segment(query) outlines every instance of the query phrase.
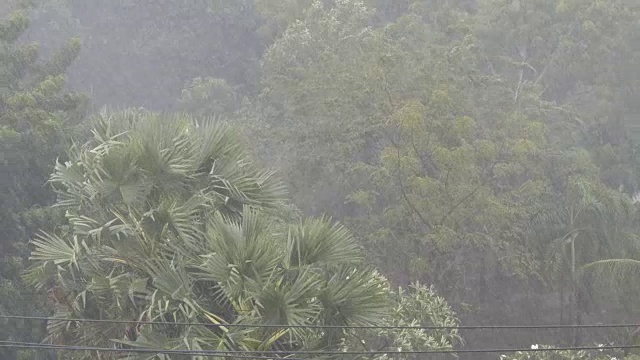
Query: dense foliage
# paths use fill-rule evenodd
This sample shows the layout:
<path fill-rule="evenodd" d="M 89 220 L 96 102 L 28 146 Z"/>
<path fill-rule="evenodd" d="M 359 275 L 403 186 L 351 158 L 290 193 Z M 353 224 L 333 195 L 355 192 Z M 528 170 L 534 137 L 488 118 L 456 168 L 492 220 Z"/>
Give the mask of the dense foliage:
<path fill-rule="evenodd" d="M 31 236 L 39 229 L 54 226 L 59 219 L 59 213 L 43 208 L 52 203 L 54 199 L 46 184 L 57 154 L 64 150 L 66 136 L 64 132 L 74 126 L 81 117 L 84 109 L 84 100 L 82 96 L 64 90 L 66 69 L 78 54 L 79 40 L 73 39 L 46 60 L 40 59 L 38 43 L 22 44 L 18 40 L 29 26 L 29 20 L 23 12 L 14 12 L 0 23 L 0 186 L 0 280 L 0 314 L 9 315 L 18 313 L 29 314 L 46 311 L 40 297 L 21 282 L 21 273 L 24 269 L 28 251 L 27 244 Z M 38 341 L 44 330 L 43 324 L 22 322 L 15 327 L 0 325 L 0 339 L 25 340 Z M 0 352 L 1 358 L 14 358 L 16 352 L 3 348 Z M 25 358 L 33 358 L 35 353 L 29 352 L 24 354 Z"/>
<path fill-rule="evenodd" d="M 31 294 L 19 280 L 27 241 L 38 228 L 47 232 L 33 241 L 34 269 L 28 277 L 42 289 L 60 289 L 66 300 L 55 300 L 57 314 L 102 318 L 208 320 L 207 313 L 224 322 L 332 323 L 337 321 L 319 297 L 322 288 L 330 301 L 354 301 L 348 321 L 375 324 L 455 322 L 448 302 L 465 324 L 565 324 L 628 321 L 640 315 L 636 299 L 640 291 L 639 184 L 640 6 L 628 0 L 296 0 L 152 1 L 38 0 L 29 15 L 13 15 L 0 25 L 0 88 L 1 227 L 0 249 L 11 254 L 0 266 L 2 313 L 29 313 L 4 299 Z M 288 346 L 295 349 L 344 348 L 374 349 L 379 347 L 413 349 L 455 346 L 459 334 L 402 333 L 369 332 L 309 334 L 250 331 L 242 342 L 236 333 L 206 333 L 209 329 L 147 329 L 129 346 L 181 342 L 193 347 L 202 342 L 243 350 Z M 465 346 L 529 347 L 532 342 L 557 345 L 635 342 L 636 332 L 630 331 L 524 331 L 503 336 L 492 332 L 465 332 Z M 59 194 L 57 210 L 40 208 L 54 200 L 54 192 L 44 185 L 57 157 L 64 159 L 67 128 L 82 118 L 82 98 L 64 89 L 68 73 L 70 88 L 90 94 L 95 105 L 178 110 L 186 115 L 161 115 L 144 111 L 106 112 L 82 123 L 94 127 L 93 137 L 80 134 L 51 180 Z M 106 345 L 108 337 L 121 340 L 123 329 L 76 324 L 66 330 L 50 322 L 49 334 L 67 342 Z M 504 354 L 505 358 L 620 359 L 630 354 L 593 352 Z M 234 275 L 249 282 L 235 282 L 221 267 L 249 259 L 262 270 Z M 273 178 L 260 171 L 264 163 L 277 171 L 289 191 L 290 205 Z M 305 264 L 291 246 L 307 246 L 317 259 Z M 332 279 L 349 282 L 352 293 L 331 292 Z M 38 62 L 37 49 L 26 40 L 38 40 L 51 60 Z M 306 302 L 291 314 L 282 305 Z M 128 238 L 127 248 L 119 248 L 117 236 Z M 228 128 L 219 127 L 220 118 L 228 119 Z M 344 225 L 327 221 L 326 214 Z M 240 307 L 250 315 L 238 316 Z"/>
<path fill-rule="evenodd" d="M 471 8 L 452 2 L 413 1 L 401 13 L 375 27 L 375 10 L 358 1 L 335 1 L 334 6 L 316 2 L 267 49 L 262 66 L 263 85 L 257 118 L 264 123 L 257 131 L 271 130 L 268 140 L 283 157 L 295 198 L 305 211 L 333 213 L 345 218 L 382 271 L 401 283 L 420 280 L 436 284 L 454 304 L 472 304 L 468 319 L 501 319 L 501 315 L 522 323 L 556 320 L 576 322 L 586 315 L 599 280 L 637 273 L 635 261 L 610 259 L 638 257 L 637 212 L 630 196 L 637 190 L 633 108 L 637 85 L 627 73 L 635 60 L 632 39 L 637 21 L 636 9 L 624 3 L 550 1 L 479 1 Z M 608 287 L 604 294 L 632 290 Z M 513 312 L 507 310 L 510 303 L 519 305 Z M 576 343 L 579 334 L 566 334 Z M 624 311 L 635 311 L 628 301 Z"/>
<path fill-rule="evenodd" d="M 68 163 L 58 164 L 51 180 L 58 195 L 57 205 L 64 209 L 69 224 L 56 234 L 46 233 L 34 240 L 33 265 L 26 278 L 39 288 L 48 288 L 57 318 L 77 318 L 131 321 L 130 325 L 57 321 L 49 322 L 49 338 L 55 343 L 109 347 L 115 339 L 124 338 L 124 345 L 166 349 L 257 351 L 330 350 L 353 349 L 358 344 L 346 330 L 290 328 L 284 326 L 323 325 L 389 325 L 389 321 L 420 324 L 456 325 L 448 307 L 433 292 L 418 286 L 410 295 L 392 293 L 384 278 L 363 266 L 357 245 L 346 229 L 325 219 L 299 219 L 292 224 L 282 203 L 283 187 L 269 172 L 255 170 L 232 131 L 218 123 L 194 121 L 188 117 L 169 117 L 134 111 L 112 114 L 104 113 L 98 117 L 91 142 L 71 149 Z M 417 334 L 369 333 L 368 343 L 385 344 L 378 337 L 388 340 L 389 346 L 419 350 L 424 347 L 451 347 L 456 339 L 456 331 L 435 337 L 421 331 Z M 138 325 L 137 321 L 202 322 L 218 326 Z M 275 328 L 258 328 L 249 325 L 283 325 Z M 421 306 L 430 306 L 427 315 L 419 312 Z M 95 358 L 95 353 L 87 353 L 83 358 Z"/>

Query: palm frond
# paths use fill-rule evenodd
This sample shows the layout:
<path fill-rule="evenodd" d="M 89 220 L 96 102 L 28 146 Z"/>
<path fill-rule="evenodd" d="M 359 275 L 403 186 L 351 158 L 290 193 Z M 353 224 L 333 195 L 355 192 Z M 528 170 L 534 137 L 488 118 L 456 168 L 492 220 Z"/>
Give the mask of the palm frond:
<path fill-rule="evenodd" d="M 172 299 L 181 301 L 184 299 L 188 299 L 192 293 L 192 281 L 184 269 L 172 261 L 164 261 L 164 259 L 150 259 L 143 264 L 147 270 L 147 272 L 153 280 L 151 284 L 162 293 Z"/>
<path fill-rule="evenodd" d="M 210 187 L 220 198 L 218 205 L 229 209 L 230 211 L 241 212 L 243 205 L 251 205 L 265 207 L 270 207 L 282 200 L 286 192 L 283 183 L 274 177 L 272 172 L 266 171 L 261 171 L 253 173 L 247 169 L 250 164 L 243 159 L 232 159 L 218 158 L 213 163 L 209 172 L 210 182 Z"/>
<path fill-rule="evenodd" d="M 319 296 L 323 306 L 322 318 L 325 324 L 338 325 L 374 325 L 389 314 L 389 294 L 386 287 L 379 281 L 374 272 L 355 268 L 343 267 L 340 271 L 336 272 L 328 281 Z"/>
<path fill-rule="evenodd" d="M 147 220 L 145 228 L 153 234 L 157 241 L 178 241 L 187 246 L 196 247 L 202 236 L 204 225 L 203 227 L 202 213 L 207 204 L 207 199 L 199 194 L 195 194 L 184 201 L 181 198 L 171 197 L 164 198 L 157 207 L 142 215 Z"/>
<path fill-rule="evenodd" d="M 97 230 L 101 230 L 103 226 L 100 222 L 96 220 L 85 215 L 76 214 L 71 212 L 67 212 L 66 216 L 68 221 L 72 228 L 74 233 L 81 236 L 89 236 L 89 234 L 94 234 Z"/>
<path fill-rule="evenodd" d="M 327 219 L 304 220 L 301 224 L 291 227 L 288 236 L 287 248 L 288 256 L 287 263 L 291 266 L 295 267 L 314 264 L 318 263 L 322 264 L 351 264 L 360 261 L 361 255 L 358 247 L 355 241 L 347 229 L 338 223 L 333 224 Z"/>
<path fill-rule="evenodd" d="M 552 276 L 557 277 L 563 270 L 569 260 L 568 257 L 567 247 L 569 243 L 572 232 L 561 237 L 555 239 L 547 246 L 545 259 L 545 264 L 549 272 Z"/>
<path fill-rule="evenodd" d="M 581 267 L 579 274 L 581 281 L 634 281 L 640 274 L 640 260 L 630 259 L 607 259 L 589 263 Z"/>
<path fill-rule="evenodd" d="M 25 272 L 22 277 L 25 281 L 28 284 L 35 287 L 37 290 L 41 290 L 48 286 L 57 275 L 59 270 L 53 261 L 46 261 L 42 262 L 38 262 L 30 266 Z"/>
<path fill-rule="evenodd" d="M 184 339 L 180 336 L 169 336 L 154 328 L 145 326 L 143 328 L 135 341 L 125 340 L 121 338 L 113 337 L 109 340 L 113 343 L 120 344 L 136 348 L 156 349 L 167 350 L 185 350 Z M 151 355 L 147 354 L 141 355 L 135 355 L 131 354 L 126 358 L 141 359 L 156 359 L 158 355 Z M 166 359 L 170 359 L 170 357 L 166 357 Z M 188 329 L 183 330 L 187 331 Z"/>
<path fill-rule="evenodd" d="M 257 307 L 257 311 L 261 323 L 277 325 L 302 325 L 307 324 L 316 319 L 321 310 L 320 303 L 312 300 L 318 296 L 318 291 L 322 286 L 322 279 L 318 274 L 312 271 L 307 270 L 299 272 L 294 281 L 288 281 L 284 278 L 280 277 L 263 285 L 260 291 L 253 294 Z"/>
<path fill-rule="evenodd" d="M 140 279 L 134 278 L 132 274 L 127 273 L 117 275 L 113 274 L 106 276 L 93 276 L 85 289 L 93 295 L 115 304 L 118 308 L 122 308 L 126 305 L 125 302 L 131 301 L 132 304 L 135 300 L 134 295 L 146 293 L 146 289 L 147 279 Z"/>
<path fill-rule="evenodd" d="M 95 165 L 95 175 L 90 178 L 94 187 L 103 198 L 107 199 L 111 202 L 123 202 L 124 204 L 132 206 L 141 204 L 151 189 L 151 183 L 146 177 L 138 165 L 137 155 L 128 149 L 121 146 L 120 148 L 112 150 L 109 154 L 100 159 L 98 164 Z"/>
<path fill-rule="evenodd" d="M 238 139 L 239 135 L 237 131 L 225 125 L 216 119 L 211 118 L 194 124 L 194 140 L 198 147 L 198 151 L 195 154 L 195 162 L 197 165 L 198 172 L 205 174 L 210 173 L 214 161 L 219 158 L 225 158 L 237 160 L 246 158 L 247 154 L 244 149 L 240 146 Z"/>
<path fill-rule="evenodd" d="M 216 281 L 220 285 L 229 298 L 237 299 L 250 288 L 267 282 L 282 258 L 277 249 L 271 226 L 271 221 L 263 216 L 257 211 L 246 206 L 240 223 L 219 213 L 212 217 L 209 223 L 205 238 L 207 253 L 202 255 L 203 263 L 198 266 L 200 278 Z"/>
<path fill-rule="evenodd" d="M 77 237 L 73 236 L 70 240 L 66 240 L 58 236 L 42 232 L 37 238 L 31 241 L 35 248 L 30 258 L 33 261 L 50 261 L 54 264 L 60 266 L 65 266 L 69 265 L 77 267 L 78 263 L 78 258 L 82 250 Z"/>
<path fill-rule="evenodd" d="M 86 187 L 84 170 L 82 166 L 76 163 L 66 162 L 68 163 L 62 164 L 57 161 L 54 170 L 54 171 L 49 180 L 49 181 L 53 186 L 58 198 L 58 203 L 54 206 L 63 207 L 77 207 L 81 205 L 81 197 L 85 192 Z"/>
<path fill-rule="evenodd" d="M 578 273 L 578 285 L 581 293 L 589 296 L 594 300 L 597 298 L 603 299 L 608 298 L 620 298 L 621 295 L 626 293 L 628 295 L 633 294 L 636 296 L 640 290 L 637 285 L 637 280 L 640 273 L 640 260 L 630 259 L 606 259 L 592 262 L 581 267 Z"/>
<path fill-rule="evenodd" d="M 197 165 L 198 172 L 208 177 L 207 184 L 215 192 L 220 195 L 220 205 L 230 205 L 229 201 L 233 200 L 239 204 L 234 211 L 241 211 L 242 204 L 249 205 L 270 206 L 276 202 L 283 199 L 286 193 L 283 183 L 275 177 L 273 172 L 264 170 L 256 170 L 249 158 L 248 153 L 242 148 L 238 133 L 218 120 L 208 119 L 197 125 L 193 140 L 198 146 L 194 161 Z"/>

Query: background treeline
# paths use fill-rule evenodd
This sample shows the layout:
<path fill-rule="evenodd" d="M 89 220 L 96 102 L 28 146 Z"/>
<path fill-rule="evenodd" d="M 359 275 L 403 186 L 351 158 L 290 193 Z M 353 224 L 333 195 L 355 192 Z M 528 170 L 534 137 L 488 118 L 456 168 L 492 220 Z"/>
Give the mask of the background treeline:
<path fill-rule="evenodd" d="M 38 296 L 21 278 L 29 251 L 27 244 L 38 230 L 52 230 L 65 219 L 63 211 L 48 208 L 56 199 L 46 182 L 57 158 L 65 161 L 72 136 L 81 143 L 89 139 L 87 116 L 106 105 L 115 108 L 143 107 L 155 111 L 180 111 L 196 117 L 220 117 L 244 131 L 245 142 L 261 164 L 278 170 L 296 207 L 307 216 L 329 215 L 345 224 L 365 253 L 365 262 L 376 267 L 396 287 L 417 282 L 431 284 L 451 305 L 463 324 L 514 324 L 639 322 L 640 215 L 634 201 L 640 173 L 640 4 L 624 0 L 326 0 L 140 0 L 40 0 L 27 4 L 0 5 L 5 19 L 0 25 L 0 246 L 0 314 L 49 314 L 45 296 Z M 634 342 L 631 329 L 611 331 L 520 331 L 504 335 L 487 331 L 462 333 L 466 347 L 528 345 L 533 342 L 566 345 L 596 341 Z M 39 340 L 46 330 L 29 322 L 16 327 L 0 326 L 0 339 Z"/>

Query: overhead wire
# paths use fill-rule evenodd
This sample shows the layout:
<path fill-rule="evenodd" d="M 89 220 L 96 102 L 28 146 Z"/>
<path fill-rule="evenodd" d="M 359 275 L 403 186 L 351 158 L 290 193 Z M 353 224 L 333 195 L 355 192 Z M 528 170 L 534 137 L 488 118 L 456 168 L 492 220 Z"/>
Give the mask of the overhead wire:
<path fill-rule="evenodd" d="M 589 346 L 534 348 L 499 348 L 477 349 L 441 349 L 406 351 L 388 351 L 384 350 L 362 351 L 314 351 L 310 350 L 264 351 L 222 350 L 193 350 L 161 349 L 138 348 L 122 349 L 102 347 L 46 344 L 4 341 L 0 341 L 0 347 L 73 351 L 86 351 L 132 353 L 176 354 L 185 355 L 227 357 L 261 359 L 271 358 L 275 355 L 287 355 L 283 359 L 298 360 L 298 358 L 292 358 L 291 355 L 386 355 L 433 354 L 487 353 L 545 352 L 552 351 L 570 351 L 593 350 L 603 351 L 608 350 L 640 349 L 640 345 L 615 345 Z"/>
<path fill-rule="evenodd" d="M 414 351 L 309 351 L 301 350 L 279 351 L 208 350 L 177 350 L 136 348 L 126 349 L 65 345 L 0 341 L 0 347 L 49 350 L 76 351 L 116 352 L 125 353 L 155 353 L 226 357 L 254 359 L 267 359 L 271 357 L 265 355 L 287 355 L 283 358 L 298 360 L 289 356 L 296 355 L 369 355 L 431 354 L 488 353 L 538 352 L 543 351 L 617 350 L 628 349 L 640 349 L 640 345 L 619 345 L 539 348 L 452 349 L 441 349 Z M 640 327 L 640 324 L 587 324 L 565 325 L 476 325 L 466 326 L 462 325 L 454 326 L 384 326 L 330 325 L 284 325 L 262 324 L 223 324 L 196 322 L 140 321 L 132 320 L 91 319 L 75 318 L 60 318 L 39 316 L 0 315 L 0 319 L 75 322 L 137 324 L 194 326 L 273 328 L 340 329 L 420 329 L 424 330 L 481 329 L 547 329 L 570 328 L 621 328 Z"/>
<path fill-rule="evenodd" d="M 211 356 L 227 358 L 242 359 L 270 359 L 274 356 L 242 355 L 246 352 L 238 351 L 229 352 L 222 350 L 189 350 L 167 349 L 149 349 L 143 348 L 123 349 L 88 346 L 62 345 L 22 342 L 0 341 L 0 348 L 33 349 L 49 350 L 102 352 L 131 353 L 142 353 L 165 354 L 181 355 L 204 356 Z M 289 360 L 305 360 L 301 358 L 282 357 Z"/>
<path fill-rule="evenodd" d="M 587 328 L 629 328 L 640 327 L 640 324 L 579 324 L 567 325 L 563 324 L 547 325 L 463 325 L 441 326 L 397 325 L 319 325 L 315 324 L 301 325 L 251 324 L 231 323 L 227 323 L 181 322 L 157 321 L 129 320 L 101 319 L 73 318 L 61 318 L 38 316 L 0 315 L 0 319 L 26 320 L 49 321 L 74 322 L 99 323 L 121 324 L 164 325 L 195 326 L 200 326 L 254 328 L 275 328 L 279 329 L 286 328 L 297 329 L 295 328 L 312 329 L 415 329 L 430 330 L 466 330 L 489 329 L 564 329 Z"/>

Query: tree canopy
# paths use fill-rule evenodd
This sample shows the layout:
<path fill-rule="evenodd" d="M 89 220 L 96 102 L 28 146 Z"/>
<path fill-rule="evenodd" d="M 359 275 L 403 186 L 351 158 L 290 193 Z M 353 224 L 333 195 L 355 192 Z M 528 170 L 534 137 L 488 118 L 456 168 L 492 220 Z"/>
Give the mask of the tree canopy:
<path fill-rule="evenodd" d="M 285 329 L 284 325 L 326 325 L 487 324 L 567 324 L 623 322 L 638 316 L 640 261 L 638 126 L 640 6 L 628 0 L 318 0 L 164 1 L 28 0 L 29 5 L 0 23 L 0 186 L 1 314 L 54 312 L 58 320 L 48 322 L 47 341 L 80 345 L 239 350 L 346 350 L 514 347 L 634 343 L 638 332 L 594 329 L 500 334 L 486 331 L 465 332 L 464 343 L 456 331 L 325 331 Z M 508 358 L 631 359 L 633 352 L 557 352 L 503 354 Z M 32 330 L 0 331 L 1 339 L 41 339 L 44 328 Z M 66 323 L 64 317 L 125 320 L 128 324 Z M 204 326 L 137 326 L 146 320 L 208 323 Z M 29 251 L 32 256 L 28 289 L 21 278 Z M 491 359 L 493 354 L 469 354 L 469 358 Z M 19 0 L 0 7 L 5 14 Z M 93 358 L 96 352 L 72 356 Z M 0 353 L 14 359 L 19 352 Z"/>
<path fill-rule="evenodd" d="M 58 320 L 49 322 L 49 335 L 52 342 L 108 347 L 118 338 L 126 346 L 160 349 L 259 351 L 275 350 L 337 350 L 351 347 L 348 331 L 336 329 L 285 328 L 306 325 L 352 326 L 381 325 L 390 321 L 456 323 L 453 315 L 431 290 L 419 286 L 413 299 L 402 293 L 394 295 L 384 277 L 364 266 L 357 243 L 345 228 L 326 219 L 290 219 L 283 203 L 283 186 L 270 172 L 260 170 L 250 162 L 232 129 L 213 121 L 198 121 L 186 116 L 168 116 L 140 111 L 105 112 L 97 117 L 91 142 L 71 148 L 68 161 L 57 165 L 51 180 L 59 198 L 56 205 L 65 210 L 68 223 L 60 232 L 43 234 L 34 241 L 33 264 L 26 277 L 39 288 L 47 289 Z M 404 346 L 453 346 L 457 333 L 452 333 L 423 345 L 419 334 L 409 338 Z M 96 323 L 67 323 L 64 318 L 74 318 L 130 321 L 131 325 Z M 212 325 L 145 325 L 138 321 L 199 322 Z M 413 303 L 419 305 L 432 303 L 435 308 L 428 318 L 411 308 Z M 374 339 L 383 336 L 397 340 L 401 334 L 371 334 Z M 394 300 L 400 306 L 395 314 L 391 311 Z M 260 324 L 283 327 L 260 328 Z"/>
<path fill-rule="evenodd" d="M 29 26 L 29 19 L 25 11 L 16 11 L 0 22 L 0 189 L 0 271 L 0 314 L 43 312 L 45 308 L 37 295 L 21 282 L 21 276 L 29 250 L 27 246 L 30 237 L 40 228 L 51 228 L 59 219 L 58 214 L 45 208 L 55 199 L 45 185 L 57 156 L 66 146 L 66 134 L 78 124 L 84 114 L 86 102 L 84 96 L 65 90 L 66 70 L 78 54 L 80 44 L 78 39 L 72 39 L 48 58 L 41 58 L 38 43 L 20 43 L 20 38 Z M 43 331 L 43 326 L 33 326 L 24 324 L 14 329 L 4 326 L 0 327 L 0 339 L 29 340 L 39 340 Z M 16 352 L 11 349 L 1 348 L 0 357 L 13 358 Z M 35 356 L 32 351 L 24 356 Z"/>

